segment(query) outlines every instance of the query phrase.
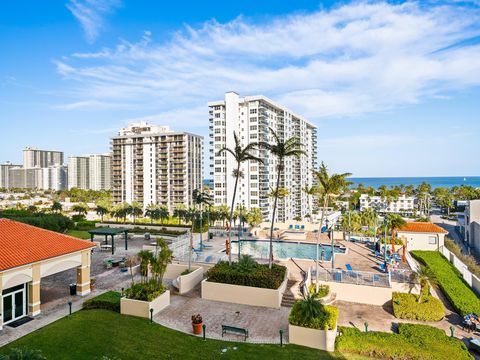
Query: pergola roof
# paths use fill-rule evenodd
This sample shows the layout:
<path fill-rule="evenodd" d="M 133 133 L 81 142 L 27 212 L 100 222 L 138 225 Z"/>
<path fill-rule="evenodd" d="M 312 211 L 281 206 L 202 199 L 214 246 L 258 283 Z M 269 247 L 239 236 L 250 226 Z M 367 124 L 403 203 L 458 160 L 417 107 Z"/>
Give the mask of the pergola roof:
<path fill-rule="evenodd" d="M 115 228 L 105 227 L 103 228 L 96 228 L 88 231 L 90 234 L 95 235 L 117 235 L 121 233 L 128 232 L 128 229 L 126 228 Z"/>

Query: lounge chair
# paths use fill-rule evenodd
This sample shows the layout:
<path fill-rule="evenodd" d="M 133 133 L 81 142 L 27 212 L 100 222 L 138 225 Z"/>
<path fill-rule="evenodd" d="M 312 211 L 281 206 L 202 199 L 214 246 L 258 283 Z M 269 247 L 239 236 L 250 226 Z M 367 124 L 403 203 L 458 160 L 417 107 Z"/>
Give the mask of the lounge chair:
<path fill-rule="evenodd" d="M 298 230 L 300 229 L 300 227 L 297 223 L 297 225 L 295 225 L 295 229 Z"/>
<path fill-rule="evenodd" d="M 342 282 L 342 272 L 341 270 L 339 271 L 335 271 L 334 276 L 334 280 L 337 282 Z"/>
<path fill-rule="evenodd" d="M 289 226 L 289 229 L 293 229 L 293 225 L 291 223 Z"/>
<path fill-rule="evenodd" d="M 205 262 L 210 263 L 208 262 L 212 262 L 213 258 L 213 257 L 214 256 L 210 255 L 205 258 Z"/>
<path fill-rule="evenodd" d="M 301 230 L 305 230 L 305 225 L 301 225 L 300 229 L 301 227 Z"/>
<path fill-rule="evenodd" d="M 386 272 L 387 272 L 387 270 L 385 264 L 381 263 L 383 264 L 380 264 L 379 266 L 381 270 L 381 271 Z"/>

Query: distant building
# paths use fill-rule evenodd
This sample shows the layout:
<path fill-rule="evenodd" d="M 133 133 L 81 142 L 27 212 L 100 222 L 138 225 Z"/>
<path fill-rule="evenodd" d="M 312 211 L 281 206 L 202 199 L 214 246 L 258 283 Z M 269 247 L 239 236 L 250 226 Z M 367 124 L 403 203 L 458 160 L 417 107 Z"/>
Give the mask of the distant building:
<path fill-rule="evenodd" d="M 45 168 L 33 168 L 13 167 L 9 169 L 9 188 L 38 189 L 59 191 L 67 188 L 67 171 L 65 166 L 52 166 Z"/>
<path fill-rule="evenodd" d="M 9 172 L 11 168 L 20 167 L 20 165 L 15 165 L 9 162 L 4 163 L 6 164 L 0 164 L 0 188 L 8 188 L 10 187 L 9 182 L 9 176 L 10 172 Z"/>
<path fill-rule="evenodd" d="M 158 204 L 167 206 L 171 212 L 177 204 L 192 205 L 192 196 L 193 190 L 202 188 L 203 170 L 203 137 L 185 132 L 175 132 L 167 126 L 152 125 L 145 122 L 140 122 L 121 129 L 116 137 L 112 137 L 112 180 L 113 198 L 116 203 L 139 201 L 145 208 L 150 204 Z"/>
<path fill-rule="evenodd" d="M 417 250 L 423 250 L 436 251 L 440 249 L 444 244 L 445 235 L 449 232 L 437 225 L 427 222 L 407 222 L 401 229 L 397 230 L 397 238 L 406 240 L 408 251 Z"/>
<path fill-rule="evenodd" d="M 68 158 L 68 189 L 75 188 L 97 190 L 111 190 L 111 156 L 108 154 L 90 154 L 92 155 L 78 156 L 72 156 Z"/>
<path fill-rule="evenodd" d="M 402 195 L 395 199 L 389 201 L 384 198 L 380 196 L 371 196 L 367 194 L 362 194 L 360 197 L 360 211 L 370 208 L 375 208 L 380 213 L 391 213 L 406 214 L 411 215 L 415 210 L 415 197 Z"/>
<path fill-rule="evenodd" d="M 227 151 L 219 155 L 219 150 L 226 146 L 231 148 L 234 144 L 234 132 L 238 135 L 242 148 L 252 142 L 265 142 L 273 144 L 274 138 L 269 128 L 273 128 L 281 139 L 287 139 L 296 135 L 300 140 L 306 153 L 298 158 L 290 157 L 284 159 L 284 170 L 279 183 L 280 187 L 288 190 L 288 195 L 279 200 L 275 221 L 281 222 L 298 217 L 304 218 L 313 205 L 313 201 L 302 189 L 306 186 L 312 186 L 314 182 L 312 170 L 316 168 L 317 138 L 317 129 L 315 125 L 303 117 L 283 106 L 262 95 L 240 97 L 236 92 L 227 92 L 223 100 L 209 102 L 211 175 L 214 181 L 214 205 L 231 204 L 233 196 L 235 180 L 232 174 L 236 166 L 235 160 Z M 242 204 L 248 209 L 255 207 L 260 208 L 265 220 L 272 220 L 274 199 L 270 195 L 277 182 L 277 158 L 269 154 L 268 150 L 262 148 L 253 153 L 265 162 L 248 161 L 240 166 L 244 176 L 239 178 L 236 199 L 237 204 Z"/>
<path fill-rule="evenodd" d="M 59 191 L 67 189 L 67 168 L 64 166 L 51 166 L 46 168 L 42 168 L 42 183 L 40 188 L 44 190 L 50 190 Z"/>
<path fill-rule="evenodd" d="M 473 251 L 480 254 L 480 200 L 471 200 L 467 202 L 464 213 L 464 222 L 463 224 L 464 228 L 462 232 L 464 235 L 464 240 L 467 246 Z"/>
<path fill-rule="evenodd" d="M 64 161 L 64 153 L 59 151 L 45 150 L 41 150 L 34 148 L 30 147 L 26 147 L 23 151 L 23 167 L 27 169 L 32 168 L 44 168 L 52 166 L 59 166 L 63 165 Z"/>

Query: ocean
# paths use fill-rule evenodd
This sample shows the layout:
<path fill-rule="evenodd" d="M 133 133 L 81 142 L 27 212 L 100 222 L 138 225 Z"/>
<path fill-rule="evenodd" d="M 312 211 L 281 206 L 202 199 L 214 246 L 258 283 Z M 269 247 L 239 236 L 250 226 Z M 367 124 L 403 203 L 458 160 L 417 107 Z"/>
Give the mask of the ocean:
<path fill-rule="evenodd" d="M 466 176 L 464 177 L 460 176 L 458 177 L 382 177 L 360 178 L 349 178 L 350 181 L 354 183 L 354 186 L 361 184 L 365 187 L 373 186 L 371 187 L 376 188 L 382 185 L 386 185 L 388 187 L 398 185 L 413 185 L 415 187 L 423 182 L 429 183 L 433 187 L 431 188 L 444 187 L 449 188 L 455 186 L 467 185 L 474 187 L 480 187 L 480 176 Z"/>

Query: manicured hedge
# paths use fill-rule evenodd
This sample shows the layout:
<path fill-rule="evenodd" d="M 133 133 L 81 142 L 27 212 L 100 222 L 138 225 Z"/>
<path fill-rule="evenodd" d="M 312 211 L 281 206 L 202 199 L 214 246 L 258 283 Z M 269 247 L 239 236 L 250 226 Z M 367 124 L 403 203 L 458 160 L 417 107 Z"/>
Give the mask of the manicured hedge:
<path fill-rule="evenodd" d="M 153 235 L 167 235 L 176 236 L 185 234 L 188 231 L 184 230 L 170 230 L 164 227 L 160 229 L 152 229 L 137 227 L 132 228 L 134 229 L 129 229 L 129 232 L 134 233 L 149 233 Z"/>
<path fill-rule="evenodd" d="M 121 293 L 113 291 L 110 291 L 105 293 L 91 299 L 87 300 L 83 303 L 83 309 L 102 309 L 109 310 L 117 312 L 120 312 L 120 303 Z"/>
<path fill-rule="evenodd" d="M 440 287 L 445 295 L 449 300 L 458 313 L 464 316 L 470 313 L 480 314 L 480 299 L 476 294 L 463 279 L 461 274 L 454 267 L 441 253 L 434 251 L 411 251 L 412 255 L 432 270 L 436 277 Z"/>
<path fill-rule="evenodd" d="M 291 311 L 289 315 L 289 323 L 293 325 L 309 328 L 323 330 L 335 330 L 338 318 L 338 308 L 334 306 L 322 305 L 323 311 L 320 316 L 314 317 L 307 320 L 309 321 L 303 321 L 299 315 L 298 317 L 299 310 L 301 305 L 301 301 L 297 301 L 293 306 Z"/>
<path fill-rule="evenodd" d="M 242 271 L 235 262 L 230 266 L 228 262 L 221 262 L 217 264 L 207 272 L 208 281 L 229 284 L 256 287 L 261 288 L 278 289 L 284 280 L 285 279 L 286 267 L 272 263 L 272 269 L 269 269 L 268 264 L 256 264 L 248 271 Z"/>
<path fill-rule="evenodd" d="M 403 319 L 430 321 L 440 321 L 445 315 L 443 304 L 440 300 L 430 295 L 424 295 L 421 300 L 421 303 L 417 302 L 419 295 L 406 293 L 393 292 L 392 296 L 393 312 L 395 317 Z"/>
<path fill-rule="evenodd" d="M 340 327 L 340 335 L 336 340 L 336 349 L 343 353 L 353 353 L 373 358 L 388 359 L 431 360 L 450 359 L 461 360 L 474 359 L 469 353 L 464 343 L 458 339 L 447 336 L 443 330 L 433 327 L 425 325 L 399 323 L 398 328 L 399 334 L 380 332 L 362 332 L 355 328 Z"/>
<path fill-rule="evenodd" d="M 45 229 L 58 232 L 63 232 L 74 227 L 74 223 L 67 217 L 60 214 L 49 214 L 43 213 L 33 214 L 23 211 L 7 210 L 0 212 L 0 218 L 5 218 L 24 223 Z"/>

